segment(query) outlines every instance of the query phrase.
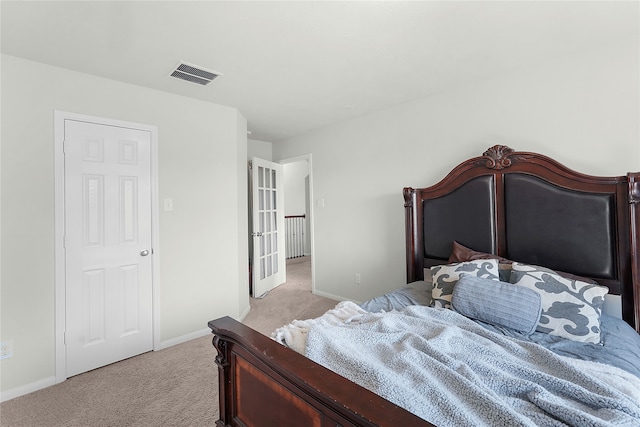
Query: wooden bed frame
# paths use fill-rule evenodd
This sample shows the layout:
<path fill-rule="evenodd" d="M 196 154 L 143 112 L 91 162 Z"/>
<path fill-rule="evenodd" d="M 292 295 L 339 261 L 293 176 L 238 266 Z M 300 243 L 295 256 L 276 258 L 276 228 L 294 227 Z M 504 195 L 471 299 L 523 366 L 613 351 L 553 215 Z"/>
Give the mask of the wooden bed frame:
<path fill-rule="evenodd" d="M 422 189 L 404 188 L 406 221 L 407 282 L 422 280 L 424 268 L 447 262 L 453 240 L 473 249 L 594 279 L 610 288 L 610 293 L 621 296 L 623 319 L 640 333 L 640 172 L 617 177 L 596 177 L 578 173 L 547 157 L 535 153 L 519 152 L 500 145 L 489 148 L 482 156 L 470 159 L 457 166 L 438 184 Z M 218 353 L 220 417 L 216 426 L 431 426 L 431 424 L 227 316 L 208 323 L 214 334 L 213 344 Z"/>

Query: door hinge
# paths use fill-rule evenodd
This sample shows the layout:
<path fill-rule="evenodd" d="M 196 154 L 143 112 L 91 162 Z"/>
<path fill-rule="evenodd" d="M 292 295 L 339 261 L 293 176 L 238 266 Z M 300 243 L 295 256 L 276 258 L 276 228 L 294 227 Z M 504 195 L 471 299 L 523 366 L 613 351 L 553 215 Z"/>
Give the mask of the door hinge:
<path fill-rule="evenodd" d="M 66 345 L 66 331 L 64 331 L 63 334 L 63 344 Z"/>

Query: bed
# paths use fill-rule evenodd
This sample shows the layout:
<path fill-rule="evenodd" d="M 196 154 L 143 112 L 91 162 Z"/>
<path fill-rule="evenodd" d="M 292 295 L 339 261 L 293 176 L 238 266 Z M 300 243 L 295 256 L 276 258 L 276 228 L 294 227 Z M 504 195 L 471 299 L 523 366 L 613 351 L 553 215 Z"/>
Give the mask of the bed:
<path fill-rule="evenodd" d="M 490 329 L 492 322 L 472 321 L 458 313 L 477 309 L 473 297 L 488 278 L 462 273 L 452 287 L 447 284 L 448 266 L 467 265 L 488 266 L 493 279 L 511 293 L 509 303 L 521 302 L 524 311 L 539 302 L 523 302 L 535 295 L 507 282 L 514 277 L 524 285 L 528 277 L 551 278 L 553 283 L 587 283 L 579 295 L 606 287 L 608 300 L 594 309 L 599 316 L 603 306 L 615 315 L 598 317 L 596 325 L 572 329 L 561 323 L 557 330 L 570 330 L 590 348 L 606 348 L 605 342 L 622 330 L 617 342 L 631 341 L 637 344 L 640 331 L 640 204 L 640 172 L 616 177 L 597 177 L 578 173 L 545 156 L 498 145 L 456 166 L 441 182 L 427 188 L 404 188 L 407 287 L 358 306 L 346 301 L 335 310 L 345 310 L 345 324 L 356 318 L 354 328 L 376 326 L 390 318 L 420 322 L 437 329 L 429 343 L 449 333 L 480 334 L 481 344 L 465 344 L 483 353 L 489 341 L 498 342 L 508 350 L 504 358 L 538 350 L 550 365 L 559 363 L 561 375 L 574 372 L 562 382 L 575 385 L 584 380 L 579 359 L 555 355 L 572 349 L 547 350 L 540 345 Z M 328 363 L 320 364 L 228 317 L 210 321 L 219 375 L 219 426 L 401 426 L 461 425 L 466 422 L 455 414 L 475 410 L 449 396 L 448 385 L 435 373 L 416 379 L 416 389 L 425 390 L 417 409 L 447 407 L 451 417 L 430 422 L 380 389 L 358 385 L 359 371 L 350 366 L 345 376 L 340 376 L 323 344 L 318 349 Z M 563 320 L 550 309 L 540 308 L 534 335 L 553 335 L 554 323 Z M 622 414 L 604 416 L 628 420 L 628 425 L 639 425 L 638 400 L 632 396 Z M 492 417 L 502 410 L 496 400 L 477 397 L 477 406 Z M 325 342 L 315 326 L 303 332 L 306 346 L 316 348 Z M 404 355 L 406 336 L 402 333 L 398 342 L 391 343 L 385 352 L 396 360 Z M 463 362 L 447 357 L 461 373 L 482 357 Z M 600 363 L 606 372 L 598 381 L 611 380 L 616 368 Z M 442 308 L 429 308 L 421 299 L 428 293 Z M 562 347 L 568 340 L 561 336 L 552 336 L 553 345 Z M 384 377 L 367 366 L 361 370 L 379 379 Z M 583 423 L 593 422 L 586 408 Z M 352 311 L 372 311 L 353 317 Z M 411 394 L 412 385 L 399 393 Z M 525 318 L 526 329 L 531 326 L 531 318 Z M 633 365 L 638 354 L 630 351 Z M 444 343 L 457 343 L 457 336 Z"/>

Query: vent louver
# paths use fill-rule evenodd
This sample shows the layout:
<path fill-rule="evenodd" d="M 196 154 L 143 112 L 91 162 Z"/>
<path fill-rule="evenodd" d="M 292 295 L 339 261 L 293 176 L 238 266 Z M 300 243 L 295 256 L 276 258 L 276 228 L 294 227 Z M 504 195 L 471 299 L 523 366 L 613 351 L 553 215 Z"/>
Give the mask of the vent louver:
<path fill-rule="evenodd" d="M 172 70 L 169 76 L 201 85 L 207 85 L 222 74 L 214 71 L 208 70 L 192 64 L 181 62 Z"/>

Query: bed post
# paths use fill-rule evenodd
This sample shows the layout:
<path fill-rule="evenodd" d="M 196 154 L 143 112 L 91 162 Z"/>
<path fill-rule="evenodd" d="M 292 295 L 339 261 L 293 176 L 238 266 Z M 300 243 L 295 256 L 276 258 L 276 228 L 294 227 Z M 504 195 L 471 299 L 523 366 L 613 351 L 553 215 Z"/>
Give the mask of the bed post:
<path fill-rule="evenodd" d="M 423 272 L 423 249 L 421 249 L 421 230 L 422 224 L 416 220 L 422 216 L 415 211 L 420 207 L 417 205 L 416 190 L 406 186 L 403 190 L 405 213 L 405 231 L 406 253 L 406 272 L 407 284 L 412 282 L 424 279 Z"/>
<path fill-rule="evenodd" d="M 225 390 L 225 384 L 229 383 L 230 367 L 228 360 L 228 346 L 226 341 L 221 339 L 218 335 L 215 335 L 212 341 L 214 348 L 217 350 L 218 354 L 215 358 L 219 373 L 218 382 L 219 394 L 219 418 L 216 422 L 216 426 L 222 427 L 230 425 L 231 420 L 228 418 L 232 412 L 227 406 L 230 402 Z"/>
<path fill-rule="evenodd" d="M 636 331 L 640 333 L 640 235 L 640 172 L 627 174 L 629 187 L 630 231 L 631 274 L 632 278 L 633 308 L 634 306 L 634 327 Z"/>

